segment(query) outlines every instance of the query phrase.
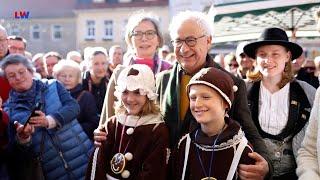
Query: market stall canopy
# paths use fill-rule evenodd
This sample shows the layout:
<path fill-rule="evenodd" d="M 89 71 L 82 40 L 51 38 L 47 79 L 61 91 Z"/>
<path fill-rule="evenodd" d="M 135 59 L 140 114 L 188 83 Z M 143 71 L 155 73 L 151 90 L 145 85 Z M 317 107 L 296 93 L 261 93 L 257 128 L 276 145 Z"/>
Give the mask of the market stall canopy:
<path fill-rule="evenodd" d="M 214 7 L 208 8 L 209 14 L 213 17 L 215 29 L 213 41 L 215 43 L 220 43 L 234 41 L 250 40 L 258 38 L 263 29 L 270 27 L 279 27 L 285 29 L 289 37 L 298 38 L 302 37 L 311 38 L 320 37 L 320 33 L 316 31 L 316 25 L 314 15 L 316 9 L 320 8 L 320 0 L 289 0 L 291 1 L 282 0 L 260 1 L 248 0 L 246 1 L 219 5 Z"/>

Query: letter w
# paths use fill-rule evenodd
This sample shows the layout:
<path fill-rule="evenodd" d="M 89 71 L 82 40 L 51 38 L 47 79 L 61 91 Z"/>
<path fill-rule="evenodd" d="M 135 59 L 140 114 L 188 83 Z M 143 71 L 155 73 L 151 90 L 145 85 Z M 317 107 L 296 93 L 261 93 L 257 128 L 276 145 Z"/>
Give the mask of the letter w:
<path fill-rule="evenodd" d="M 28 19 L 29 17 L 30 12 L 28 11 L 22 11 L 18 12 L 20 13 L 20 18 L 23 19 Z"/>

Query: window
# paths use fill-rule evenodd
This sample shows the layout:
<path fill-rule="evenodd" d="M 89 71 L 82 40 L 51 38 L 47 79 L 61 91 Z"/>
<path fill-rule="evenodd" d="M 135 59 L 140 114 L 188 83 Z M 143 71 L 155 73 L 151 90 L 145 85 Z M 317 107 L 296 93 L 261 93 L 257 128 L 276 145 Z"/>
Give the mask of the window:
<path fill-rule="evenodd" d="M 132 0 L 119 0 L 119 3 L 127 3 L 132 2 Z"/>
<path fill-rule="evenodd" d="M 111 20 L 105 20 L 104 23 L 105 28 L 104 35 L 104 39 L 107 40 L 112 40 L 113 38 L 113 21 Z"/>
<path fill-rule="evenodd" d="M 39 40 L 40 38 L 40 25 L 33 25 L 31 28 L 31 39 L 35 40 Z"/>
<path fill-rule="evenodd" d="M 103 3 L 105 1 L 103 0 L 93 0 L 94 3 Z"/>
<path fill-rule="evenodd" d="M 87 20 L 86 25 L 87 28 L 86 39 L 91 40 L 95 39 L 95 21 L 93 20 Z"/>
<path fill-rule="evenodd" d="M 11 32 L 10 35 L 18 36 L 20 34 L 20 30 L 18 26 L 14 26 L 11 28 Z"/>
<path fill-rule="evenodd" d="M 60 25 L 53 25 L 52 28 L 52 39 L 55 40 L 61 40 L 62 38 L 62 26 Z"/>
<path fill-rule="evenodd" d="M 126 32 L 125 33 L 126 26 L 128 23 L 128 19 L 125 19 L 124 18 L 122 27 L 121 32 L 121 36 L 123 40 L 125 40 L 125 36 Z"/>

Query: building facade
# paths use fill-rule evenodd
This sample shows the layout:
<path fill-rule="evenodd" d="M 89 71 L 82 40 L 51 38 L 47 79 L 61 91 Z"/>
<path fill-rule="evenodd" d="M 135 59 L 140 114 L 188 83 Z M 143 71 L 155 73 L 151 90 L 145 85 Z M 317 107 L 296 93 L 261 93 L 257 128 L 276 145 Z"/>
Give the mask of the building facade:
<path fill-rule="evenodd" d="M 24 37 L 27 41 L 27 50 L 34 54 L 39 52 L 44 53 L 51 51 L 56 51 L 65 56 L 68 51 L 76 49 L 76 35 L 74 32 L 76 28 L 76 22 L 73 10 L 74 10 L 77 2 L 76 0 L 55 0 L 54 3 L 50 0 L 30 0 L 26 1 L 12 0 L 2 0 L 0 8 L 0 22 L 7 30 L 9 35 L 18 35 Z"/>
<path fill-rule="evenodd" d="M 131 0 L 113 2 L 103 1 L 96 1 L 79 3 L 77 9 L 75 10 L 77 27 L 75 32 L 77 36 L 77 49 L 83 49 L 88 46 L 101 46 L 109 49 L 112 45 L 117 44 L 121 46 L 126 49 L 124 37 L 125 29 L 128 19 L 132 13 L 134 13 L 138 11 L 151 12 L 159 16 L 160 26 L 165 38 L 165 43 L 168 44 L 169 42 L 169 32 L 168 34 L 169 19 L 170 19 L 169 15 L 168 0 L 151 0 L 137 1 Z"/>

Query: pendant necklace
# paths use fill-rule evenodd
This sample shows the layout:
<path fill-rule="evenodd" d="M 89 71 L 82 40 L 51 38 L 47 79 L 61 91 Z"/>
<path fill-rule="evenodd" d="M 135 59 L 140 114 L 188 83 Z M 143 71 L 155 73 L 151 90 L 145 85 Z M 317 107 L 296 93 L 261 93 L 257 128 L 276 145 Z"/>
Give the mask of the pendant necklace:
<path fill-rule="evenodd" d="M 212 151 L 211 155 L 209 168 L 208 171 L 208 175 L 204 167 L 202 160 L 200 156 L 199 148 L 197 146 L 196 148 L 197 152 L 197 156 L 203 172 L 205 176 L 205 178 L 200 179 L 203 180 L 217 180 L 217 179 L 211 176 L 212 164 L 214 160 L 214 149 L 216 144 L 218 140 L 220 135 L 225 127 L 226 124 L 225 123 L 223 127 L 220 131 L 214 141 L 212 146 L 210 147 L 212 147 Z M 195 134 L 195 142 L 197 139 L 198 133 L 199 129 L 198 128 Z"/>
<path fill-rule="evenodd" d="M 125 170 L 126 165 L 127 161 L 128 161 L 132 160 L 133 156 L 131 152 L 126 153 L 128 147 L 132 139 L 132 137 L 131 135 L 122 154 L 121 151 L 121 150 L 124 133 L 125 126 L 127 119 L 128 116 L 127 115 L 123 125 L 121 133 L 121 135 L 118 152 L 113 157 L 110 162 L 112 172 L 116 174 L 122 174 L 120 175 L 124 178 L 128 178 L 130 176 L 130 172 L 127 170 Z M 137 124 L 141 117 L 136 121 L 134 128 L 128 128 L 126 132 L 129 135 L 133 134 L 134 131 L 137 126 Z"/>

